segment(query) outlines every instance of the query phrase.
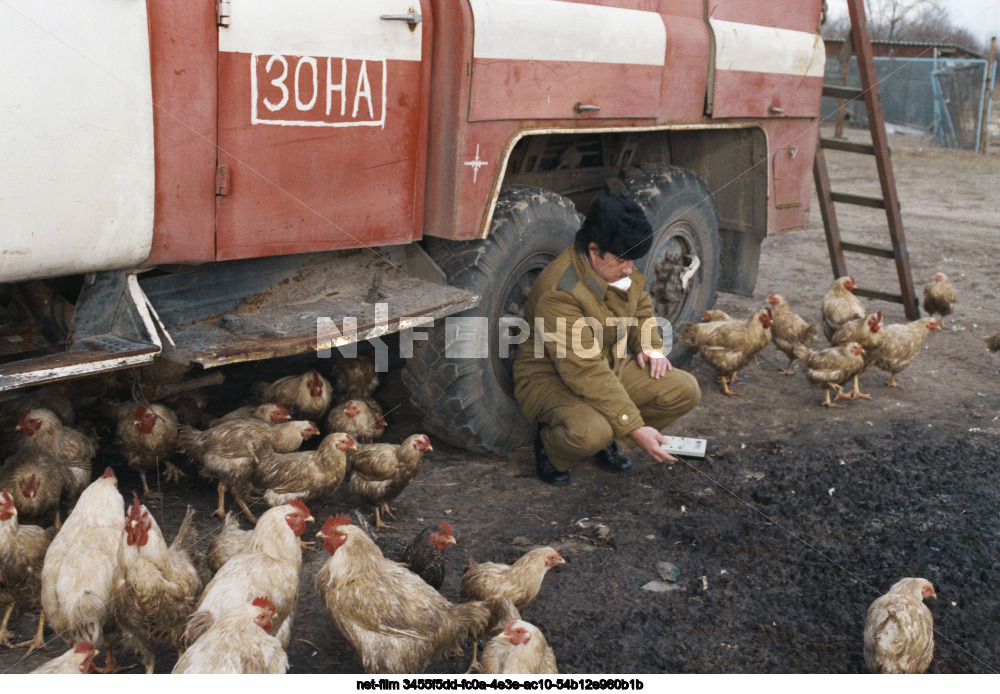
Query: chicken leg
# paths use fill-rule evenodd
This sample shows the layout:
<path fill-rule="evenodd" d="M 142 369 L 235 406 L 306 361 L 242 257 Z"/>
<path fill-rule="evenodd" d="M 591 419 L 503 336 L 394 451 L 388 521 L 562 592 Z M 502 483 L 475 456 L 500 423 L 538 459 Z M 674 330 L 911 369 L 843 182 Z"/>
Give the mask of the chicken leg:
<path fill-rule="evenodd" d="M 825 390 L 825 402 L 821 405 L 831 408 L 842 408 L 843 406 L 834 404 L 830 399 L 830 389 L 836 389 L 838 394 L 837 398 L 838 400 L 843 389 L 839 386 L 835 384 L 830 384 Z"/>
<path fill-rule="evenodd" d="M 29 647 L 25 656 L 26 657 L 35 651 L 45 646 L 44 634 L 45 614 L 43 610 L 40 615 L 35 635 L 31 640 L 15 644 L 13 648 Z"/>
<path fill-rule="evenodd" d="M 7 630 L 7 626 L 11 615 L 15 606 L 15 602 L 11 602 L 7 607 L 1 624 L 0 625 L 0 646 L 7 648 L 14 648 L 9 639 L 17 635 Z"/>
<path fill-rule="evenodd" d="M 795 360 L 794 356 L 789 359 L 788 367 L 784 370 L 779 370 L 779 375 L 792 375 L 793 371 L 792 366 Z"/>
<path fill-rule="evenodd" d="M 722 387 L 722 392 L 726 395 L 732 397 L 741 395 L 730 390 L 727 383 L 727 379 L 725 375 L 721 375 L 719 376 Z"/>
<path fill-rule="evenodd" d="M 376 523 L 376 530 L 383 528 L 391 529 L 395 529 L 394 526 L 387 523 L 382 523 L 380 515 L 380 506 L 373 506 Z"/>
<path fill-rule="evenodd" d="M 217 486 L 218 492 L 218 508 L 210 515 L 217 516 L 224 519 L 226 514 L 225 509 L 224 502 L 226 490 L 226 486 L 220 482 Z"/>
<path fill-rule="evenodd" d="M 163 476 L 175 484 L 179 483 L 180 477 L 186 477 L 187 475 L 176 466 L 168 461 L 164 461 L 165 469 L 163 473 Z"/>
<path fill-rule="evenodd" d="M 143 498 L 149 498 L 162 499 L 164 494 L 151 490 L 148 485 L 145 473 L 144 471 L 140 471 L 140 477 L 142 482 L 143 488 Z"/>
<path fill-rule="evenodd" d="M 478 645 L 478 640 L 473 639 L 472 646 L 473 651 L 471 661 L 469 667 L 464 674 L 469 674 L 475 670 L 477 672 L 481 670 L 481 667 L 477 657 Z"/>
<path fill-rule="evenodd" d="M 892 373 L 891 376 L 890 383 L 889 381 L 888 387 L 904 388 L 903 387 L 903 386 L 896 383 L 895 378 L 896 373 Z"/>
<path fill-rule="evenodd" d="M 851 391 L 842 397 L 851 399 L 855 398 L 859 398 L 871 400 L 873 396 L 861 392 L 859 386 L 859 376 L 855 374 L 853 381 L 853 386 Z"/>
<path fill-rule="evenodd" d="M 234 494 L 234 497 L 237 503 L 244 512 L 248 520 L 256 525 L 257 519 L 253 514 L 248 507 L 246 503 L 241 496 Z"/>

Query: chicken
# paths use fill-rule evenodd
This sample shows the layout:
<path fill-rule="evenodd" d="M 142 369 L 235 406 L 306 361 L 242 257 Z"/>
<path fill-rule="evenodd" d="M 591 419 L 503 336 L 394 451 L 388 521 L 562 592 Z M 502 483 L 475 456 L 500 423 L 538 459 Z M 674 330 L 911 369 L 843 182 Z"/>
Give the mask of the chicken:
<path fill-rule="evenodd" d="M 352 525 L 344 515 L 328 519 L 317 536 L 323 538 L 324 548 L 332 555 L 315 576 L 315 586 L 326 606 L 334 626 L 359 656 L 367 673 L 421 673 L 435 654 L 455 652 L 462 641 L 485 629 L 490 616 L 490 605 L 480 601 L 453 604 L 403 565 L 386 559 L 364 531 Z"/>
<path fill-rule="evenodd" d="M 153 673 L 156 659 L 155 647 L 158 640 L 167 640 L 180 654 L 183 644 L 183 632 L 187 619 L 193 611 L 203 585 L 192 560 L 193 546 L 196 540 L 191 521 L 195 510 L 190 505 L 172 544 L 168 547 L 156 522 L 134 493 L 119 547 L 113 587 L 115 617 L 127 647 L 140 658 L 148 675 Z"/>
<path fill-rule="evenodd" d="M 24 412 L 34 409 L 46 409 L 54 413 L 62 423 L 72 425 L 75 420 L 75 412 L 67 394 L 68 388 L 66 383 L 49 385 L 27 393 L 20 393 L 0 402 L 0 458 L 5 458 L 17 448 L 22 438 L 15 428 L 17 421 Z"/>
<path fill-rule="evenodd" d="M 383 551 L 389 558 L 404 564 L 433 588 L 440 590 L 444 581 L 445 571 L 444 550 L 457 542 L 448 523 L 442 522 L 439 530 L 433 526 L 424 527 L 405 547 L 395 552 Z"/>
<path fill-rule="evenodd" d="M 837 391 L 836 399 L 842 399 L 843 384 L 861 372 L 865 367 L 864 350 L 859 343 L 849 343 L 815 352 L 801 345 L 795 347 L 795 356 L 802 360 L 809 383 L 823 387 L 825 391 L 825 400 L 822 404 L 827 407 L 842 407 L 830 401 L 830 390 Z"/>
<path fill-rule="evenodd" d="M 539 629 L 535 626 L 522 620 L 516 620 L 508 623 L 502 631 L 488 642 L 482 652 L 481 670 L 482 674 L 554 674 L 558 673 L 554 652 Z"/>
<path fill-rule="evenodd" d="M 244 419 L 219 424 L 201 432 L 183 424 L 179 429 L 178 447 L 191 458 L 201 463 L 201 474 L 205 477 L 218 480 L 218 506 L 212 515 L 225 516 L 224 497 L 227 489 L 231 491 L 237 503 L 251 522 L 257 522 L 246 503 L 257 462 L 264 451 L 271 449 L 281 453 L 287 453 L 298 449 L 303 441 L 320 432 L 312 422 L 296 420 L 277 425 L 272 425 L 258 419 Z"/>
<path fill-rule="evenodd" d="M 531 550 L 522 556 L 512 565 L 490 562 L 478 564 L 469 556 L 463 575 L 460 590 L 460 598 L 463 603 L 472 600 L 503 599 L 510 600 L 517 612 L 522 614 L 524 609 L 540 592 L 542 582 L 549 569 L 566 562 L 553 547 L 541 547 Z M 476 652 L 480 633 L 473 645 L 473 653 L 470 671 L 477 666 Z"/>
<path fill-rule="evenodd" d="M 308 504 L 325 500 L 333 494 L 343 481 L 347 468 L 347 451 L 356 450 L 357 446 L 353 438 L 346 433 L 333 433 L 326 436 L 315 451 L 302 451 L 282 454 L 271 451 L 262 452 L 257 468 L 257 474 L 265 490 L 263 499 L 271 507 L 288 503 L 295 498 Z"/>
<path fill-rule="evenodd" d="M 344 397 L 353 399 L 368 398 L 372 395 L 379 384 L 379 380 L 375 363 L 369 358 L 363 356 L 339 360 L 334 366 L 332 372 L 332 380 L 338 391 Z"/>
<path fill-rule="evenodd" d="M 883 343 L 886 333 L 883 329 L 883 315 L 882 310 L 862 318 L 849 321 L 842 325 L 835 333 L 831 339 L 831 344 L 835 346 L 855 342 L 861 345 L 864 350 L 864 357 L 865 365 L 861 372 L 854 375 L 852 391 L 841 397 L 848 398 L 856 398 L 871 399 L 871 395 L 860 392 L 859 380 L 860 374 L 867 370 L 875 353 Z"/>
<path fill-rule="evenodd" d="M 904 578 L 892 586 L 888 592 L 875 600 L 867 611 L 864 630 L 864 658 L 869 671 L 874 674 L 917 674 L 925 672 L 932 661 L 934 648 L 933 619 L 929 609 L 922 601 L 926 598 L 936 598 L 934 587 L 930 582 L 922 578 Z"/>
<path fill-rule="evenodd" d="M 258 419 L 274 425 L 285 423 L 292 418 L 285 407 L 278 403 L 269 402 L 256 406 L 246 406 L 233 411 L 212 422 L 212 426 L 228 422 L 246 419 Z"/>
<path fill-rule="evenodd" d="M 885 335 L 881 346 L 872 357 L 872 363 L 879 368 L 891 374 L 889 387 L 902 387 L 895 382 L 895 377 L 911 363 L 929 332 L 940 329 L 940 325 L 934 318 L 924 317 L 906 324 L 892 324 L 884 327 Z"/>
<path fill-rule="evenodd" d="M 50 544 L 44 560 L 41 577 L 41 603 L 51 627 L 70 645 L 83 641 L 94 643 L 104 642 L 107 653 L 105 672 L 116 671 L 111 647 L 114 624 L 112 606 L 112 590 L 119 543 L 125 526 L 124 500 L 118 490 L 116 477 L 109 466 L 102 476 L 87 487 L 61 529 Z"/>
<path fill-rule="evenodd" d="M 381 437 L 385 428 L 385 422 L 380 408 L 375 412 L 364 400 L 350 400 L 343 404 L 330 409 L 326 422 L 326 432 L 344 432 L 351 435 L 358 443 L 369 443 Z"/>
<path fill-rule="evenodd" d="M 21 451 L 10 457 L 0 470 L 0 487 L 9 490 L 22 522 L 46 523 L 53 518 L 56 528 L 60 527 L 60 505 L 70 506 L 75 502 L 80 490 L 73 468 L 64 465 L 47 453 L 38 451 Z"/>
<path fill-rule="evenodd" d="M 865 318 L 866 312 L 863 304 L 853 295 L 856 285 L 854 278 L 850 276 L 845 276 L 836 279 L 830 286 L 822 301 L 822 313 L 824 333 L 827 339 L 831 340 L 835 332 L 845 323 L 851 320 Z"/>
<path fill-rule="evenodd" d="M 302 559 L 299 539 L 306 530 L 306 523 L 313 520 L 307 507 L 299 501 L 293 501 L 289 504 L 276 507 L 263 513 L 255 528 L 245 549 L 229 559 L 207 585 L 201 598 L 196 612 L 189 618 L 185 634 L 185 643 L 190 644 L 211 628 L 215 621 L 240 608 L 257 597 L 265 595 L 274 603 L 276 610 L 274 620 L 275 635 L 285 649 L 290 639 L 291 621 L 297 598 Z"/>
<path fill-rule="evenodd" d="M 993 352 L 1000 352 L 1000 332 L 985 339 L 988 349 Z"/>
<path fill-rule="evenodd" d="M 78 496 L 90 483 L 92 461 L 96 454 L 95 442 L 82 432 L 72 427 L 63 426 L 57 416 L 49 410 L 35 409 L 23 413 L 18 421 L 17 428 L 24 436 L 20 444 L 20 450 L 25 451 L 46 453 L 69 468 L 76 485 L 71 496 Z"/>
<path fill-rule="evenodd" d="M 419 471 L 423 453 L 432 449 L 428 436 L 421 434 L 415 434 L 410 436 L 397 446 L 390 444 L 368 444 L 360 446 L 350 460 L 352 470 L 349 484 L 350 492 L 373 507 L 376 521 L 376 528 L 393 527 L 381 522 L 380 511 L 394 517 L 388 503 L 398 495 Z"/>
<path fill-rule="evenodd" d="M 332 389 L 329 382 L 315 370 L 296 376 L 287 376 L 279 379 L 270 384 L 259 382 L 253 385 L 254 394 L 263 402 L 276 402 L 285 406 L 290 413 L 300 419 L 319 421 L 331 405 L 332 397 Z"/>
<path fill-rule="evenodd" d="M 95 671 L 94 658 L 98 653 L 91 642 L 80 642 L 62 655 L 48 661 L 34 670 L 30 674 L 89 674 Z"/>
<path fill-rule="evenodd" d="M 14 635 L 7 630 L 10 617 L 18 601 L 30 600 L 33 605 L 39 602 L 40 592 L 40 577 L 44 557 L 51 540 L 51 533 L 36 525 L 20 525 L 13 498 L 4 488 L 0 493 L 0 603 L 4 610 L 3 620 L 0 624 L 0 646 L 11 648 L 29 647 L 28 654 L 44 645 L 43 635 L 45 616 L 42 611 L 34 639 L 13 645 L 9 639 Z"/>
<path fill-rule="evenodd" d="M 680 340 L 685 344 L 692 346 L 705 362 L 715 370 L 719 376 L 722 386 L 722 392 L 728 396 L 740 395 L 729 390 L 727 381 L 733 373 L 741 369 L 770 343 L 773 314 L 769 307 L 754 312 L 746 321 L 716 321 L 698 324 L 685 324 L 680 331 Z"/>
<path fill-rule="evenodd" d="M 275 606 L 267 597 L 259 596 L 246 604 L 236 607 L 217 619 L 208 630 L 189 647 L 180 657 L 171 674 L 284 674 L 288 668 L 287 656 L 280 642 L 271 633 L 276 612 Z"/>
<path fill-rule="evenodd" d="M 774 345 L 790 359 L 787 368 L 778 373 L 790 376 L 793 372 L 792 366 L 795 360 L 794 351 L 795 345 L 800 344 L 808 348 L 812 348 L 818 329 L 816 324 L 810 324 L 792 311 L 787 302 L 781 295 L 773 293 L 767 298 L 773 309 L 773 320 L 771 332 Z"/>
<path fill-rule="evenodd" d="M 142 481 L 144 497 L 162 495 L 149 489 L 145 473 L 150 470 L 157 472 L 161 462 L 165 467 L 164 476 L 176 484 L 186 474 L 168 460 L 177 445 L 178 422 L 173 412 L 167 407 L 157 404 L 141 404 L 137 406 L 127 404 L 118 409 L 117 437 L 121 442 L 121 450 L 129 466 L 139 473 Z"/>
<path fill-rule="evenodd" d="M 703 312 L 701 319 L 703 323 L 725 321 L 733 320 L 732 316 L 722 310 L 716 309 L 708 309 Z"/>
<path fill-rule="evenodd" d="M 938 272 L 933 275 L 933 282 L 924 287 L 923 309 L 930 315 L 938 315 L 942 318 L 938 322 L 943 329 L 943 318 L 951 314 L 957 298 L 955 290 L 945 274 Z"/>
<path fill-rule="evenodd" d="M 238 517 L 229 511 L 225 517 L 223 528 L 211 541 L 206 556 L 206 562 L 211 571 L 215 573 L 231 558 L 246 549 L 252 536 L 252 530 L 243 530 L 239 528 Z"/>

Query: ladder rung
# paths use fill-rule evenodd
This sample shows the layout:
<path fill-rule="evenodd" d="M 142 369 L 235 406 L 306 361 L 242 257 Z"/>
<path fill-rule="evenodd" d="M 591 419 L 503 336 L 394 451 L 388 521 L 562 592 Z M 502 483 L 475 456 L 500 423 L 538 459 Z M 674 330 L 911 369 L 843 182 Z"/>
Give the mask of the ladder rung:
<path fill-rule="evenodd" d="M 841 242 L 841 250 L 860 253 L 868 255 L 892 259 L 896 257 L 893 250 L 874 247 L 865 245 L 846 242 Z"/>
<path fill-rule="evenodd" d="M 875 197 L 836 192 L 830 191 L 830 198 L 833 202 L 837 202 L 881 209 L 885 209 L 885 203 L 883 199 Z"/>
<path fill-rule="evenodd" d="M 897 303 L 903 304 L 904 302 L 901 295 L 871 290 L 856 288 L 853 292 L 855 295 Z"/>
<path fill-rule="evenodd" d="M 843 140 L 820 138 L 820 146 L 826 149 L 844 151 L 862 154 L 875 155 L 875 150 L 874 145 L 870 143 L 857 143 Z"/>
<path fill-rule="evenodd" d="M 862 97 L 863 93 L 862 89 L 854 87 L 849 87 L 840 85 L 824 84 L 822 90 L 822 95 L 846 100 L 854 100 Z"/>

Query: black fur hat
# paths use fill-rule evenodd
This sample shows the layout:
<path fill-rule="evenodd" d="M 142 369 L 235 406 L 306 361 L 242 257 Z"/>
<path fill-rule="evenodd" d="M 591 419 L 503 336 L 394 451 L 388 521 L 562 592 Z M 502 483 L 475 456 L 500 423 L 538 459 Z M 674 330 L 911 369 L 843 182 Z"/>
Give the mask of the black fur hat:
<path fill-rule="evenodd" d="M 609 252 L 624 260 L 634 260 L 646 256 L 652 245 L 653 230 L 642 208 L 632 199 L 621 193 L 615 193 L 611 195 L 601 195 L 593 200 L 586 217 L 577 235 L 583 249 L 592 241 L 604 252 Z"/>

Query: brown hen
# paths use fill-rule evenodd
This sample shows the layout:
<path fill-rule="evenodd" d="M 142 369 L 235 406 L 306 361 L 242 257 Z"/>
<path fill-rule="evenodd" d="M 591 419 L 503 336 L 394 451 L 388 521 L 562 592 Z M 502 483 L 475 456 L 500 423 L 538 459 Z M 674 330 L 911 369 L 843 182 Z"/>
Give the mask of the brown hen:
<path fill-rule="evenodd" d="M 792 311 L 787 302 L 781 295 L 773 293 L 767 298 L 773 309 L 773 321 L 771 329 L 772 339 L 775 346 L 789 358 L 787 369 L 778 372 L 783 375 L 791 375 L 793 371 L 792 366 L 795 360 L 794 349 L 795 345 L 802 345 L 808 348 L 812 348 L 818 329 L 816 324 L 810 324 Z"/>
<path fill-rule="evenodd" d="M 836 279 L 830 286 L 822 301 L 822 313 L 824 332 L 827 339 L 831 340 L 836 331 L 845 323 L 852 320 L 864 318 L 866 314 L 864 306 L 852 293 L 857 288 L 854 278 L 850 276 L 845 276 Z"/>
<path fill-rule="evenodd" d="M 351 493 L 373 507 L 376 521 L 376 528 L 391 527 L 381 521 L 380 511 L 394 517 L 388 502 L 397 497 L 419 471 L 423 453 L 432 449 L 428 436 L 421 434 L 415 434 L 410 436 L 397 446 L 392 444 L 367 444 L 359 446 L 357 452 L 350 457 L 351 473 L 349 485 Z"/>
<path fill-rule="evenodd" d="M 144 496 L 162 496 L 151 491 L 147 483 L 146 472 L 151 471 L 157 472 L 160 464 L 164 466 L 164 476 L 176 484 L 186 474 L 168 460 L 177 447 L 178 431 L 178 422 L 173 412 L 165 406 L 159 404 L 139 405 L 125 404 L 118 409 L 117 437 L 121 442 L 121 450 L 129 466 L 140 474 Z"/>
<path fill-rule="evenodd" d="M 933 282 L 924 287 L 923 308 L 929 315 L 940 315 L 939 325 L 943 328 L 943 318 L 951 314 L 957 298 L 955 289 L 944 273 L 937 272 L 933 277 Z"/>
<path fill-rule="evenodd" d="M 830 390 L 836 391 L 838 400 L 843 397 L 843 384 L 861 372 L 865 368 L 864 351 L 859 343 L 849 343 L 819 351 L 813 351 L 803 346 L 796 347 L 795 354 L 803 362 L 806 378 L 809 383 L 825 388 L 825 401 L 821 404 L 827 407 L 842 407 L 830 401 Z"/>
<path fill-rule="evenodd" d="M 334 626 L 359 656 L 367 673 L 421 673 L 434 655 L 454 652 L 462 641 L 485 629 L 490 615 L 489 604 L 478 601 L 453 604 L 403 565 L 386 559 L 364 531 L 352 525 L 346 517 L 329 518 L 318 534 L 331 556 L 316 575 L 315 586 L 326 606 Z"/>
<path fill-rule="evenodd" d="M 258 382 L 253 385 L 252 390 L 261 402 L 274 402 L 282 404 L 292 415 L 300 419 L 319 421 L 329 408 L 332 400 L 332 390 L 329 382 L 316 371 L 316 369 L 303 374 L 283 377 L 271 383 Z"/>
<path fill-rule="evenodd" d="M 881 346 L 885 338 L 886 333 L 883 329 L 883 315 L 882 310 L 863 318 L 851 320 L 842 325 L 835 333 L 831 339 L 831 345 L 838 346 L 854 342 L 860 344 L 864 350 L 863 354 L 865 365 L 861 372 L 853 376 L 853 388 L 849 393 L 842 395 L 838 393 L 838 397 L 871 399 L 871 395 L 860 392 L 859 382 L 860 374 L 867 370 L 876 352 Z"/>
<path fill-rule="evenodd" d="M 723 393 L 728 396 L 740 395 L 729 390 L 727 381 L 736 372 L 746 365 L 771 342 L 771 328 L 773 316 L 772 310 L 768 307 L 755 312 L 745 321 L 715 321 L 707 323 L 682 325 L 680 332 L 680 341 L 693 347 L 706 363 L 715 370 L 719 377 Z"/>
<path fill-rule="evenodd" d="M 892 324 L 884 327 L 885 336 L 880 347 L 872 357 L 872 363 L 879 368 L 891 374 L 889 387 L 900 387 L 894 378 L 912 362 L 928 334 L 933 331 L 940 329 L 940 325 L 935 319 L 926 317 L 904 324 Z"/>
<path fill-rule="evenodd" d="M 357 450 L 356 442 L 348 433 L 334 433 L 325 437 L 316 451 L 302 451 L 282 454 L 271 451 L 263 451 L 257 466 L 257 476 L 265 490 L 263 497 L 268 506 L 278 506 L 296 499 L 308 504 L 324 501 L 332 495 L 343 481 L 347 468 L 347 451 Z"/>
<path fill-rule="evenodd" d="M 326 419 L 326 431 L 331 433 L 336 432 L 344 432 L 351 435 L 359 443 L 370 443 L 383 435 L 386 426 L 381 409 L 376 403 L 374 409 L 362 399 L 348 401 L 331 409 Z"/>
<path fill-rule="evenodd" d="M 55 459 L 68 468 L 75 483 L 74 496 L 78 496 L 90 483 L 92 461 L 96 454 L 95 441 L 79 430 L 72 427 L 64 426 L 55 414 L 46 409 L 36 409 L 24 412 L 18 420 L 17 429 L 24 435 L 19 445 L 20 451 L 45 453 Z"/>

